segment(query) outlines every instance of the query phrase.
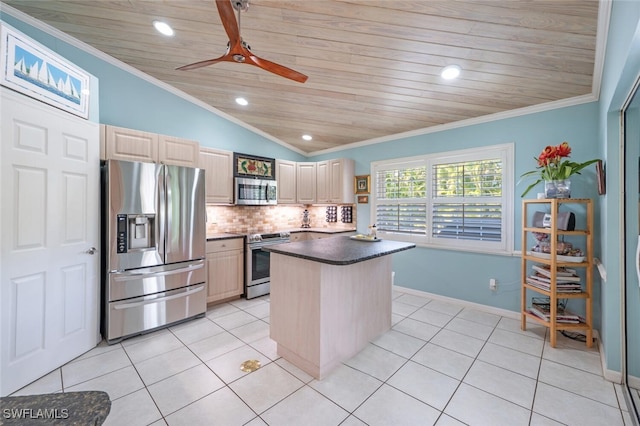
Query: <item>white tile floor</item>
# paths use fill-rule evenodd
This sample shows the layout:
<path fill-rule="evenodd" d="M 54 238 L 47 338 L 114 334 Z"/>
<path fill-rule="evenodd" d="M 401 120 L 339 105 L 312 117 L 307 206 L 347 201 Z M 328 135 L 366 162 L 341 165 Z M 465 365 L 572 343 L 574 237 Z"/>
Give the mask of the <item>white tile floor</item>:
<path fill-rule="evenodd" d="M 526 332 L 520 330 L 519 321 L 451 303 L 395 291 L 393 305 L 393 328 L 335 370 L 325 380 L 317 381 L 278 356 L 275 343 L 269 338 L 269 299 L 239 300 L 210 308 L 205 317 L 110 346 L 103 344 L 19 391 L 15 395 L 102 389 L 110 395 L 113 404 L 105 425 L 321 425 L 510 425 L 632 425 L 619 385 L 603 380 L 598 350 L 559 335 L 557 348 L 550 348 L 546 328 L 532 325 Z M 258 359 L 263 367 L 252 373 L 241 372 L 239 364 L 250 359 Z"/>

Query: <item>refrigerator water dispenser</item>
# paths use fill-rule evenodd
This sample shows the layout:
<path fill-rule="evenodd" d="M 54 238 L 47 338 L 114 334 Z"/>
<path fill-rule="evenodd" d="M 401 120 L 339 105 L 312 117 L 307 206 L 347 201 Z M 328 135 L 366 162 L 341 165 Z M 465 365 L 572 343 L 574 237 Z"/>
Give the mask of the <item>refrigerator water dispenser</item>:
<path fill-rule="evenodd" d="M 125 253 L 131 250 L 141 250 L 155 248 L 154 230 L 155 222 L 155 215 L 118 215 L 117 218 L 117 253 Z"/>

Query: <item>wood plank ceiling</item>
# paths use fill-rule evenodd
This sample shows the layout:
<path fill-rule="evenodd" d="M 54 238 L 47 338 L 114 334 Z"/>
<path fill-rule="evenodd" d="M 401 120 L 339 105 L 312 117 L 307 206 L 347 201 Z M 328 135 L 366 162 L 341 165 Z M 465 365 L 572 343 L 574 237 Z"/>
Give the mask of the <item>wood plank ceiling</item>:
<path fill-rule="evenodd" d="M 303 84 L 288 80 L 247 64 L 224 62 L 193 71 L 175 71 L 180 66 L 223 55 L 228 41 L 214 1 L 174 0 L 80 1 L 5 0 L 7 4 L 50 25 L 306 153 L 400 133 L 592 93 L 599 2 L 595 0 L 295 0 L 251 0 L 249 9 L 241 15 L 241 35 L 256 55 L 306 74 L 310 78 Z M 444 65 L 458 64 L 463 71 L 459 79 L 448 82 L 439 76 Z M 151 25 L 157 19 L 169 23 L 177 32 L 172 38 L 159 35 Z M 233 102 L 240 95 L 250 103 L 243 107 Z M 314 136 L 311 143 L 300 139 L 304 133 Z"/>

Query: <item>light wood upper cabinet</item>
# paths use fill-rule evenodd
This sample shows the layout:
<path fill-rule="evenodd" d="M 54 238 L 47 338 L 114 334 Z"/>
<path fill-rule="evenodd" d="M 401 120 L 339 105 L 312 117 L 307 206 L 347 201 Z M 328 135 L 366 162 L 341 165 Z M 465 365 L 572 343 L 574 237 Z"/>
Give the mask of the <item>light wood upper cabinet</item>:
<path fill-rule="evenodd" d="M 354 188 L 355 166 L 354 160 L 342 158 L 338 159 L 329 160 L 329 197 L 330 203 L 343 203 L 350 204 L 354 203 Z"/>
<path fill-rule="evenodd" d="M 190 167 L 198 167 L 199 159 L 199 146 L 198 142 L 180 138 L 109 125 L 101 125 L 101 159 L 108 159 L 159 163 Z"/>
<path fill-rule="evenodd" d="M 215 302 L 241 295 L 244 291 L 244 242 L 243 238 L 235 238 L 233 239 L 207 241 L 206 250 L 206 257 L 208 286 L 207 303 Z"/>
<path fill-rule="evenodd" d="M 216 204 L 233 204 L 233 152 L 213 149 L 209 148 L 200 148 L 199 163 L 199 167 L 205 170 L 205 182 L 206 202 Z"/>
<path fill-rule="evenodd" d="M 354 191 L 353 187 L 355 167 L 353 160 L 341 158 L 317 162 L 317 184 L 316 203 L 349 204 L 354 203 Z"/>
<path fill-rule="evenodd" d="M 316 163 L 316 203 L 331 203 L 330 186 L 330 161 L 322 161 Z"/>
<path fill-rule="evenodd" d="M 297 204 L 296 180 L 296 162 L 284 160 L 276 160 L 276 177 L 278 185 L 278 204 Z"/>
<path fill-rule="evenodd" d="M 316 162 L 298 162 L 296 165 L 296 172 L 297 177 L 296 181 L 297 191 L 297 202 L 303 204 L 311 204 L 316 202 Z"/>
<path fill-rule="evenodd" d="M 158 162 L 158 135 L 153 133 L 107 125 L 103 127 L 103 131 L 105 159 L 110 159 L 130 161 L 153 162 Z"/>
<path fill-rule="evenodd" d="M 355 168 L 354 161 L 350 159 L 341 158 L 316 162 L 297 162 L 282 160 L 276 160 L 278 187 L 278 204 L 315 204 L 354 204 L 354 192 L 353 188 Z"/>
<path fill-rule="evenodd" d="M 198 167 L 199 161 L 199 143 L 195 141 L 163 135 L 159 135 L 158 146 L 158 158 L 160 163 L 170 165 L 174 165 L 188 167 Z"/>

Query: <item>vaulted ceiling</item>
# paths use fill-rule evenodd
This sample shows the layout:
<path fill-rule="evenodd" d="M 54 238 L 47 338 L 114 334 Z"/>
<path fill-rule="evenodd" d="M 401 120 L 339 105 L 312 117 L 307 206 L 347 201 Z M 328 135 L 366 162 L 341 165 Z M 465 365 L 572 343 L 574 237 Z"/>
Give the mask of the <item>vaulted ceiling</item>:
<path fill-rule="evenodd" d="M 498 113 L 593 94 L 599 4 L 598 0 L 413 0 L 251 0 L 248 11 L 242 12 L 240 33 L 255 55 L 308 75 L 306 83 L 295 82 L 247 64 L 223 62 L 191 71 L 176 71 L 180 66 L 224 55 L 228 39 L 214 1 L 180 0 L 79 1 L 73 0 L 5 0 L 5 3 L 76 38 L 113 57 L 188 94 L 241 121 L 307 153 Z M 439 75 L 444 66 L 458 64 L 463 72 L 457 80 L 445 80 Z M 176 35 L 169 37 L 158 34 L 151 24 L 156 19 L 172 25 Z M 237 105 L 235 97 L 247 98 L 248 106 Z M 312 135 L 313 141 L 302 140 L 302 134 Z"/>

